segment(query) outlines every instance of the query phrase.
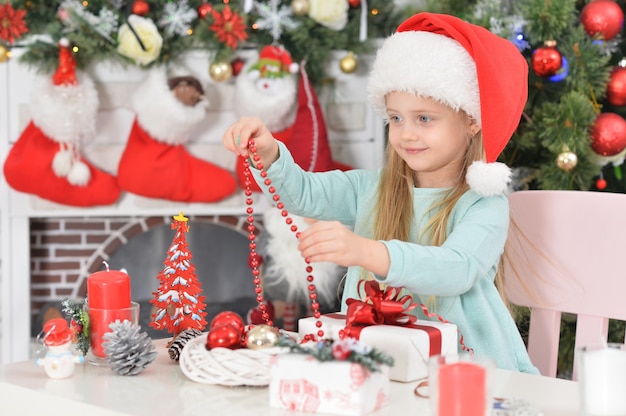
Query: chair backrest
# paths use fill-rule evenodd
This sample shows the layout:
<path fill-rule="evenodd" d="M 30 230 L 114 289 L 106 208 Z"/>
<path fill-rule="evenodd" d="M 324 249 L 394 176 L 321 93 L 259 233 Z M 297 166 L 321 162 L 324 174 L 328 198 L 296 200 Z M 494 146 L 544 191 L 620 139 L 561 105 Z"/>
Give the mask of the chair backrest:
<path fill-rule="evenodd" d="M 528 344 L 528 351 L 531 359 L 543 375 L 556 377 L 561 317 L 561 313 L 565 312 L 577 315 L 575 348 L 586 345 L 606 342 L 608 333 L 608 318 L 626 320 L 626 304 L 624 297 L 626 290 L 626 195 L 585 191 L 520 191 L 510 194 L 511 223 L 504 261 L 506 295 L 513 304 L 529 307 L 531 311 Z M 576 378 L 575 359 L 572 378 Z"/>

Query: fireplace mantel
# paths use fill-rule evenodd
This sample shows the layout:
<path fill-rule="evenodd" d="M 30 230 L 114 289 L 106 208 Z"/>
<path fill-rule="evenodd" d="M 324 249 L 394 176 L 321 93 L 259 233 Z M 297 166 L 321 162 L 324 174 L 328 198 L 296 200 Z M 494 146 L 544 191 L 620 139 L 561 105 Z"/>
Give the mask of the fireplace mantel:
<path fill-rule="evenodd" d="M 0 185 L 1 286 L 2 362 L 6 363 L 28 359 L 30 335 L 30 220 L 34 218 L 71 217 L 137 217 L 168 216 L 181 210 L 186 214 L 203 216 L 220 215 L 245 216 L 245 199 L 242 190 L 224 200 L 213 204 L 196 203 L 190 204 L 147 198 L 125 192 L 114 205 L 85 208 L 65 206 L 12 190 L 6 182 L 3 175 Z M 337 80 L 334 85 L 319 92 L 319 97 L 325 111 L 330 143 L 334 159 L 357 168 L 374 168 L 381 163 L 384 144 L 384 125 L 373 113 L 366 102 L 365 84 L 372 57 L 360 57 L 358 71 L 352 74 L 342 74 L 338 62 L 347 52 L 338 50 L 326 66 L 327 74 Z M 95 140 L 83 149 L 83 154 L 95 165 L 114 174 L 125 145 L 134 115 L 127 105 L 129 95 L 146 74 L 143 70 L 100 63 L 87 71 L 98 87 L 100 102 Z M 206 118 L 198 128 L 188 147 L 191 153 L 230 170 L 234 170 L 235 156 L 224 150 L 220 141 L 222 132 L 236 119 L 232 106 L 233 80 L 218 84 L 209 77 L 210 52 L 194 51 L 186 54 L 178 64 L 187 69 L 204 84 L 210 105 Z M 30 118 L 29 101 L 33 80 L 37 75 L 34 70 L 18 62 L 22 51 L 14 47 L 11 59 L 0 65 L 0 154 L 3 163 L 12 145 L 17 139 Z M 263 196 L 256 195 L 255 210 L 258 214 L 270 206 Z M 257 51 L 251 50 L 244 53 L 243 59 L 254 59 Z"/>

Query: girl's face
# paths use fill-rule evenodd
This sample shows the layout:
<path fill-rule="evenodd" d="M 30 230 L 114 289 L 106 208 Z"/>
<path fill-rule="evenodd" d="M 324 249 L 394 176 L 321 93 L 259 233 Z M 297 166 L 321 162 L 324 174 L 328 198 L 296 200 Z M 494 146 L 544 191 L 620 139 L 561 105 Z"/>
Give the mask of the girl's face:
<path fill-rule="evenodd" d="M 392 147 L 414 172 L 415 186 L 429 188 L 451 187 L 457 182 L 463 165 L 470 135 L 474 135 L 480 130 L 475 122 L 448 107 L 430 98 L 423 98 L 410 93 L 400 92 L 392 92 L 386 95 L 386 106 L 389 123 L 389 142 Z"/>

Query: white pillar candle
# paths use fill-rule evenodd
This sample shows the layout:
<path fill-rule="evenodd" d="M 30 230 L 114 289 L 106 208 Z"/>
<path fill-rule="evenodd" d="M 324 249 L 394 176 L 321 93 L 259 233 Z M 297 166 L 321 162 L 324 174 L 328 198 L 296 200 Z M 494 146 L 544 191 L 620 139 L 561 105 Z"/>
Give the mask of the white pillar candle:
<path fill-rule="evenodd" d="M 582 413 L 586 415 L 626 415 L 626 349 L 622 346 L 603 347 L 595 349 L 589 348 L 584 348 L 579 351 L 580 391 L 581 397 Z"/>

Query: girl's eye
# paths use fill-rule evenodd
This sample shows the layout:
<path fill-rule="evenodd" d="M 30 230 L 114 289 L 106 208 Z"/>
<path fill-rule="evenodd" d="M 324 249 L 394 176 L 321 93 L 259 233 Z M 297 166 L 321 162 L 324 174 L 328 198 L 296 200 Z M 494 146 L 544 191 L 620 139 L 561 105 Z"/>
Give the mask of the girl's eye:
<path fill-rule="evenodd" d="M 420 115 L 422 116 L 418 116 L 418 121 L 422 123 L 429 123 L 427 122 L 431 121 L 431 117 L 427 116 L 426 116 Z"/>
<path fill-rule="evenodd" d="M 393 115 L 389 117 L 390 122 L 394 123 L 398 123 L 402 120 L 401 119 L 399 116 Z"/>

